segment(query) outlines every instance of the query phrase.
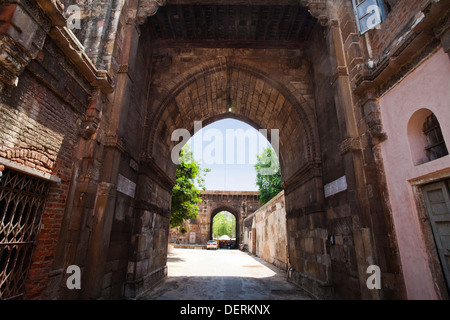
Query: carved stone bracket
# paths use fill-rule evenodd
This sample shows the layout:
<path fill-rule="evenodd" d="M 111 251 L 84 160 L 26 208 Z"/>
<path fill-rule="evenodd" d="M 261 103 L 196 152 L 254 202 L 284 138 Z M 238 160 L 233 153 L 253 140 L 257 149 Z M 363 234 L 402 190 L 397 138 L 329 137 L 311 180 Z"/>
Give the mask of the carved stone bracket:
<path fill-rule="evenodd" d="M 101 118 L 102 110 L 102 103 L 101 99 L 100 90 L 96 89 L 93 93 L 90 99 L 90 103 L 88 108 L 87 108 L 84 120 L 81 125 L 79 134 L 85 139 L 89 139 L 97 132 Z"/>
<path fill-rule="evenodd" d="M 114 135 L 107 135 L 105 138 L 105 147 L 111 147 L 117 149 L 119 152 L 124 153 L 126 149 L 126 147 L 125 142 L 123 138 L 113 134 Z"/>
<path fill-rule="evenodd" d="M 18 83 L 18 77 L 33 58 L 34 59 L 43 46 L 46 36 L 46 32 L 27 11 L 22 8 L 19 4 L 8 4 L 0 6 L 0 81 L 8 85 L 16 86 Z"/>
<path fill-rule="evenodd" d="M 365 121 L 373 143 L 377 144 L 386 140 L 387 139 L 387 135 L 384 131 L 380 112 L 378 103 L 375 95 L 371 93 L 367 93 L 367 97 L 360 102 L 364 116 Z"/>
<path fill-rule="evenodd" d="M 166 4 L 166 0 L 141 0 L 138 8 L 137 15 L 137 20 L 139 24 L 143 24 L 148 16 L 152 16 L 156 14 L 160 6 L 165 6 Z"/>
<path fill-rule="evenodd" d="M 342 141 L 339 145 L 341 155 L 343 155 L 349 152 L 354 151 L 360 151 L 362 150 L 361 141 L 360 137 L 357 137 L 353 138 L 348 138 Z"/>
<path fill-rule="evenodd" d="M 447 13 L 446 16 L 442 21 L 437 27 L 435 27 L 434 31 L 437 38 L 440 39 L 442 46 L 445 52 L 447 52 L 450 56 L 450 9 Z"/>
<path fill-rule="evenodd" d="M 308 8 L 309 13 L 314 17 L 318 19 L 319 23 L 323 26 L 327 26 L 329 24 L 330 20 L 329 7 L 328 0 L 301 0 L 300 3 L 302 6 Z"/>

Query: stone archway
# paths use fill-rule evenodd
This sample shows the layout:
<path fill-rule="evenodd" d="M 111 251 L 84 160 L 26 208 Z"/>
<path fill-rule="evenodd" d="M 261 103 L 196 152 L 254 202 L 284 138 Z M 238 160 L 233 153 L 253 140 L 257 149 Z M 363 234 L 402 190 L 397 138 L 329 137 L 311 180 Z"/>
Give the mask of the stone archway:
<path fill-rule="evenodd" d="M 200 216 L 203 212 L 203 218 L 208 229 L 208 240 L 212 238 L 212 230 L 213 220 L 216 214 L 220 213 L 222 211 L 227 211 L 234 215 L 236 219 L 236 243 L 239 244 L 242 239 L 242 232 L 243 220 L 262 206 L 259 202 L 259 192 L 243 191 L 205 191 L 201 196 L 203 201 L 201 205 Z"/>
<path fill-rule="evenodd" d="M 298 54 L 297 50 L 271 51 L 274 64 L 262 64 L 269 54 L 265 50 L 254 52 L 252 58 L 237 57 L 235 49 L 225 49 L 221 51 L 222 56 L 199 63 L 195 61 L 188 63 L 173 49 L 164 49 L 165 54 L 161 54 L 166 61 L 153 70 L 153 85 L 151 91 L 152 100 L 148 104 L 144 141 L 145 150 L 141 158 L 140 176 L 137 188 L 137 201 L 139 205 L 136 211 L 136 218 L 138 222 L 150 211 L 159 230 L 164 230 L 162 241 L 167 238 L 170 209 L 171 190 L 175 182 L 175 173 L 176 167 L 171 158 L 171 150 L 179 141 L 171 141 L 172 132 L 177 129 L 185 129 L 194 134 L 194 121 L 203 121 L 207 123 L 229 117 L 237 118 L 258 129 L 279 130 L 279 156 L 288 211 L 288 215 L 295 216 L 296 206 L 308 207 L 308 213 L 323 211 L 323 197 L 320 164 L 320 151 L 317 128 L 317 123 L 312 95 L 313 86 L 307 59 L 302 60 L 301 67 L 290 69 L 292 56 Z M 149 243 L 149 249 L 157 253 L 154 258 L 156 270 L 164 270 L 166 257 L 163 244 Z M 200 49 L 194 53 L 200 61 L 205 61 L 207 51 Z M 303 89 L 299 90 L 298 73 L 302 75 L 301 84 Z M 136 233 L 143 234 L 149 232 L 144 227 Z M 233 105 L 232 112 L 228 110 L 227 105 L 231 101 Z M 282 72 L 279 68 L 280 64 L 284 66 Z M 146 275 L 134 274 L 140 278 Z"/>
<path fill-rule="evenodd" d="M 194 133 L 194 121 L 212 122 L 222 118 L 236 118 L 249 124 L 258 129 L 267 129 L 269 134 L 271 129 L 280 129 L 280 162 L 285 179 L 295 174 L 299 168 L 320 163 L 317 127 L 311 96 L 306 97 L 297 89 L 293 85 L 289 79 L 285 79 L 281 74 L 278 80 L 272 70 L 265 71 L 254 62 L 248 60 L 244 61 L 231 57 L 234 51 L 229 51 L 226 56 L 197 65 L 173 79 L 163 79 L 157 88 L 159 92 L 149 107 L 149 114 L 147 118 L 146 148 L 145 157 L 162 163 L 175 145 L 171 138 L 171 134 L 175 129 L 184 128 Z M 234 105 L 233 111 L 229 113 L 227 105 L 231 101 Z M 311 79 L 306 79 L 303 85 L 312 87 Z M 284 157 L 284 149 L 290 149 L 290 157 Z M 170 170 L 170 176 L 174 174 L 173 166 Z M 296 144 L 298 148 L 289 148 Z M 178 69 L 175 64 L 171 69 Z M 284 164 L 295 162 L 296 165 Z"/>
<path fill-rule="evenodd" d="M 280 129 L 280 158 L 285 193 L 292 281 L 307 287 L 317 296 L 331 296 L 334 286 L 338 297 L 382 297 L 366 290 L 365 269 L 370 257 L 391 279 L 381 294 L 401 294 L 401 278 L 388 202 L 383 196 L 387 190 L 382 164 L 374 145 L 385 139 L 377 105 L 377 96 L 371 91 L 396 72 L 391 64 L 376 81 L 366 71 L 363 38 L 358 36 L 350 2 L 287 0 L 277 2 L 265 0 L 245 4 L 241 1 L 186 1 L 93 1 L 96 10 L 82 19 L 89 27 L 74 34 L 67 28 L 59 2 L 45 0 L 36 2 L 19 2 L 0 8 L 16 21 L 24 31 L 20 35 L 4 20 L 9 59 L 2 61 L 2 101 L 11 111 L 21 107 L 43 117 L 43 126 L 65 102 L 67 110 L 59 115 L 60 122 L 71 124 L 65 129 L 71 143 L 55 142 L 64 156 L 64 167 L 57 165 L 52 172 L 64 180 L 46 214 L 50 218 L 40 233 L 52 241 L 41 242 L 29 276 L 33 297 L 85 298 L 138 297 L 165 276 L 171 196 L 175 170 L 169 154 L 175 143 L 170 138 L 173 129 L 184 128 L 192 132 L 194 120 L 207 124 L 228 117 L 240 119 L 259 129 Z M 68 291 L 64 286 L 64 270 L 73 263 L 83 268 L 82 291 Z M 169 30 L 171 23 L 187 34 L 181 41 Z M 212 27 L 202 13 L 221 16 Z M 28 90 L 35 99 L 32 106 L 23 105 Z M 173 19 L 183 20 L 183 11 L 190 15 L 181 28 Z M 415 38 L 415 45 L 400 54 L 407 57 L 423 36 Z M 48 88 L 49 102 L 39 98 L 43 88 Z M 171 16 L 152 16 L 165 2 L 159 12 L 172 12 Z M 150 23 L 159 24 L 161 39 Z M 209 31 L 216 32 L 213 41 L 206 37 Z M 10 146 L 18 134 L 12 129 Z M 225 41 L 218 35 L 227 29 Z M 44 136 L 51 138 L 51 132 L 45 130 Z"/>

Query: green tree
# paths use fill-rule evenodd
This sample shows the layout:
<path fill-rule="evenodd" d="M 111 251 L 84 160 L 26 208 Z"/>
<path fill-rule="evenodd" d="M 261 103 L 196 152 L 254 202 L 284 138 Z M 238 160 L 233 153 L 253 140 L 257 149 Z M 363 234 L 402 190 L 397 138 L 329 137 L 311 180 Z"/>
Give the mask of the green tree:
<path fill-rule="evenodd" d="M 269 148 L 264 149 L 262 153 L 257 156 L 257 162 L 254 167 L 255 167 L 257 174 L 256 181 L 260 194 L 259 203 L 266 203 L 282 191 L 281 180 L 281 171 L 279 161 L 275 151 L 272 147 L 267 147 Z"/>
<path fill-rule="evenodd" d="M 204 181 L 204 175 L 211 170 L 209 169 L 201 169 L 199 163 L 194 158 L 189 144 L 187 144 L 181 149 L 180 156 L 180 163 L 177 167 L 176 174 L 176 183 L 173 189 L 171 208 L 172 214 L 170 220 L 170 227 L 174 228 L 182 226 L 183 222 L 186 220 L 197 218 L 199 208 L 198 206 L 202 201 L 200 197 L 201 193 L 205 190 Z"/>
<path fill-rule="evenodd" d="M 236 236 L 235 234 L 236 226 L 236 220 L 234 216 L 230 213 L 224 211 L 224 212 L 217 213 L 213 220 L 213 228 L 212 230 L 213 236 L 220 237 L 223 235 L 227 235 L 231 237 L 232 238 Z"/>

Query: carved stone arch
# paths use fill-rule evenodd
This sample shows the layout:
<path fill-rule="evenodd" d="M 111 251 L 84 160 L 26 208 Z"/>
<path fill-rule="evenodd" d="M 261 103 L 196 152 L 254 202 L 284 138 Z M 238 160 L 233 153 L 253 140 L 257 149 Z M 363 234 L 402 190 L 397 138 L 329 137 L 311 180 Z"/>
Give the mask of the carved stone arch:
<path fill-rule="evenodd" d="M 149 107 L 150 114 L 147 119 L 146 148 L 143 158 L 155 158 L 160 151 L 156 145 L 169 135 L 169 144 L 171 131 L 163 123 L 162 119 L 169 119 L 172 123 L 171 129 L 183 128 L 193 132 L 193 121 L 207 121 L 212 118 L 216 119 L 230 117 L 226 113 L 225 106 L 214 106 L 221 109 L 197 111 L 196 118 L 192 118 L 192 112 L 182 105 L 187 100 L 199 98 L 190 96 L 184 92 L 190 86 L 197 86 L 196 82 L 202 82 L 207 77 L 219 79 L 218 86 L 226 86 L 230 73 L 239 72 L 242 78 L 247 77 L 253 80 L 243 84 L 248 87 L 254 85 L 254 81 L 259 81 L 259 87 L 264 86 L 279 94 L 282 106 L 277 110 L 267 116 L 268 121 L 255 118 L 247 110 L 232 116 L 246 122 L 256 128 L 272 129 L 276 125 L 284 125 L 284 122 L 290 122 L 290 131 L 296 131 L 299 136 L 304 137 L 304 143 L 301 139 L 297 141 L 304 144 L 299 146 L 305 154 L 305 162 L 312 163 L 318 163 L 320 158 L 316 120 L 314 109 L 302 95 L 286 80 L 279 76 L 275 77 L 267 72 L 253 65 L 248 61 L 223 57 L 215 60 L 206 62 L 180 75 L 175 79 L 171 80 L 165 88 L 159 88 L 160 93 Z M 191 112 L 191 117 L 182 115 L 180 109 Z M 258 88 L 250 87 L 251 94 L 255 93 Z M 247 105 L 242 104 L 243 108 L 251 108 Z M 165 132 L 165 135 L 158 135 L 158 132 Z M 283 168 L 283 154 L 280 160 Z M 291 157 L 290 162 L 296 161 Z M 291 177 L 295 172 L 290 172 Z M 185 100 L 181 101 L 181 95 Z M 280 144 L 282 138 L 280 133 Z M 241 85 L 237 82 L 236 86 Z"/>

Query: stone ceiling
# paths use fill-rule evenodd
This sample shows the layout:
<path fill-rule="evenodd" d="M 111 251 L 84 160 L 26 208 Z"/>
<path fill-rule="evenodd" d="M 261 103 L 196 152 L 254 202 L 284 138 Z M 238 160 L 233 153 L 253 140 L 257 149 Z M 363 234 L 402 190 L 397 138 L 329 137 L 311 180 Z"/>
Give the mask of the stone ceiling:
<path fill-rule="evenodd" d="M 248 4 L 236 4 L 240 2 L 234 1 L 225 2 L 233 4 L 220 4 L 220 1 L 206 1 L 206 4 L 190 4 L 186 1 L 170 1 L 165 5 L 161 6 L 153 16 L 149 17 L 147 23 L 151 31 L 156 46 L 171 47 L 239 47 L 270 48 L 274 47 L 285 48 L 297 48 L 308 39 L 316 21 L 298 1 L 278 1 L 276 5 L 272 5 L 267 1 L 253 1 L 250 5 L 247 1 L 239 1 Z"/>

